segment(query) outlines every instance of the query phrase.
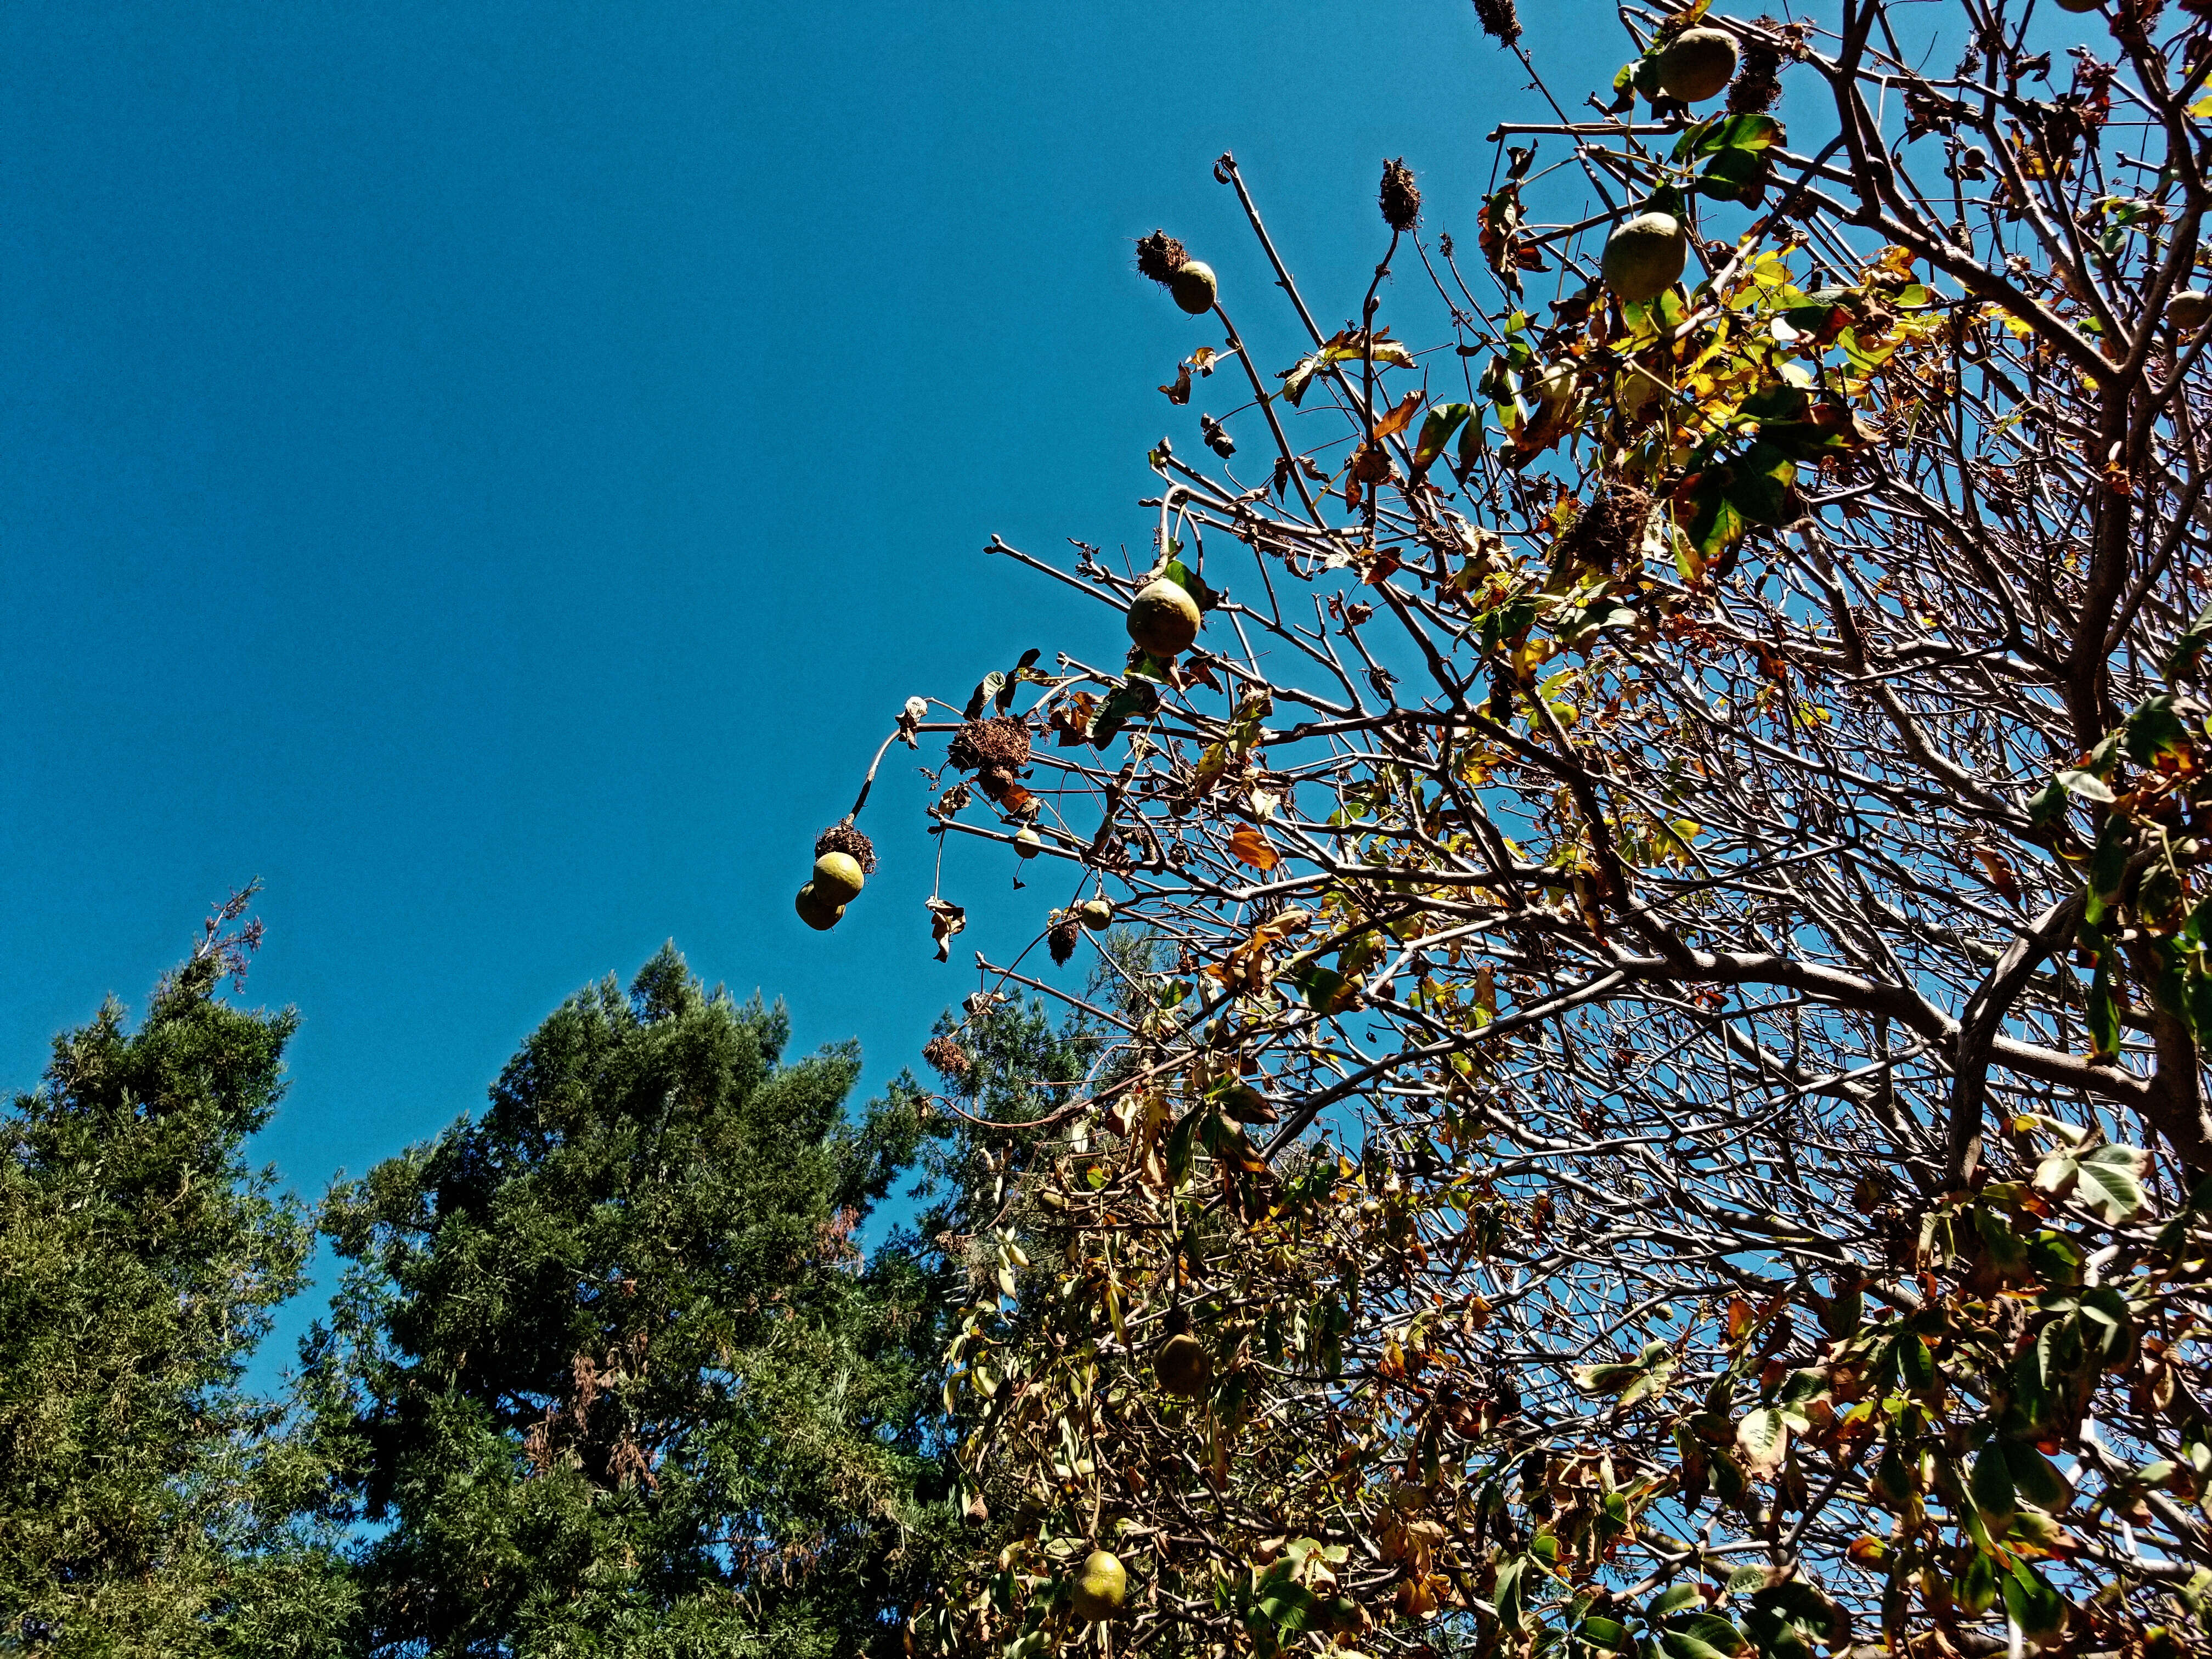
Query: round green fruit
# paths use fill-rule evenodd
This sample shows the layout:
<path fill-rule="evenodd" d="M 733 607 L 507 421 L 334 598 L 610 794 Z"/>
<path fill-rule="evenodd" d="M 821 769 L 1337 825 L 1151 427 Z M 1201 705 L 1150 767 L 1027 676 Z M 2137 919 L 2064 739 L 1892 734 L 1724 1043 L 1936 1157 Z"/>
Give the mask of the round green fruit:
<path fill-rule="evenodd" d="M 1091 1622 L 1102 1622 L 1120 1615 L 1126 1602 L 1127 1589 L 1126 1571 L 1117 1557 L 1101 1548 L 1092 1552 L 1085 1558 L 1073 1585 L 1069 1604 L 1077 1617 Z"/>
<path fill-rule="evenodd" d="M 1025 860 L 1036 857 L 1042 850 L 1043 842 L 1039 833 L 1034 827 L 1025 827 L 1015 836 L 1013 845 L 1018 856 Z"/>
<path fill-rule="evenodd" d="M 2203 290 L 2192 289 L 2177 293 L 2169 299 L 2166 310 L 2166 318 L 2179 329 L 2185 332 L 2193 332 L 2212 319 L 2212 295 Z"/>
<path fill-rule="evenodd" d="M 1092 931 L 1104 931 L 1111 926 L 1115 919 L 1115 908 L 1111 902 L 1101 896 L 1094 898 L 1079 907 L 1078 914 L 1084 926 Z"/>
<path fill-rule="evenodd" d="M 809 927 L 818 931 L 826 931 L 833 927 L 843 914 L 844 906 L 841 903 L 834 903 L 817 890 L 811 881 L 799 890 L 796 902 L 797 913 Z"/>
<path fill-rule="evenodd" d="M 1182 585 L 1163 577 L 1148 584 L 1133 598 L 1125 620 L 1129 635 L 1140 648 L 1157 658 L 1172 658 L 1193 644 L 1202 617 L 1196 601 Z"/>
<path fill-rule="evenodd" d="M 811 886 L 827 901 L 841 907 L 851 902 L 860 893 L 864 884 L 864 874 L 857 860 L 848 854 L 832 850 L 817 859 Z"/>
<path fill-rule="evenodd" d="M 1681 222 L 1672 215 L 1651 211 L 1627 220 L 1610 234 L 1602 253 L 1601 270 L 1605 283 L 1624 303 L 1644 303 L 1663 293 L 1680 278 L 1686 263 L 1687 238 Z"/>
<path fill-rule="evenodd" d="M 1200 315 L 1212 309 L 1218 300 L 1218 282 L 1211 268 L 1201 261 L 1189 260 L 1175 271 L 1170 281 L 1170 295 L 1182 310 L 1189 314 Z"/>
<path fill-rule="evenodd" d="M 1689 28 L 1661 49 L 1656 74 L 1661 88 L 1670 97 L 1686 104 L 1705 100 L 1723 90 L 1735 74 L 1738 64 L 1738 48 L 1732 36 L 1722 31 L 1711 28 Z"/>
<path fill-rule="evenodd" d="M 1155 1356 L 1155 1378 L 1165 1392 L 1184 1399 L 1197 1399 L 1207 1390 L 1212 1376 L 1212 1358 L 1198 1339 L 1184 1333 L 1171 1336 Z"/>

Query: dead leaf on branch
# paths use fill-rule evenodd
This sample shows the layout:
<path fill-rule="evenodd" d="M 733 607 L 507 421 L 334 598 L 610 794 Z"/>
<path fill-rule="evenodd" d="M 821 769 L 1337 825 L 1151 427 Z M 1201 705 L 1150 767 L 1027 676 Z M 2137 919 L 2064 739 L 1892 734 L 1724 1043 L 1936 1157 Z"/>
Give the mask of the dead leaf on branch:
<path fill-rule="evenodd" d="M 965 928 L 965 908 L 942 900 L 939 896 L 932 896 L 925 902 L 932 917 L 933 933 L 936 943 L 935 959 L 942 963 L 949 960 L 950 940 Z"/>
<path fill-rule="evenodd" d="M 1419 390 L 1408 392 L 1400 404 L 1382 417 L 1375 427 L 1375 437 L 1379 440 L 1394 435 L 1406 429 L 1425 397 Z"/>

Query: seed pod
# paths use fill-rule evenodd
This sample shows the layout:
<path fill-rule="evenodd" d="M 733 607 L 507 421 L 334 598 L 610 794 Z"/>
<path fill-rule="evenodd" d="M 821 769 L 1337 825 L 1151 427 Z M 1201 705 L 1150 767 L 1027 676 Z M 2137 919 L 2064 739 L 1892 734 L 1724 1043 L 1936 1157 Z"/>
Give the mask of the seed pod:
<path fill-rule="evenodd" d="M 1119 1616 L 1127 1599 L 1127 1574 L 1122 1564 L 1112 1553 L 1101 1549 L 1092 1551 L 1084 1562 L 1070 1593 L 1069 1607 L 1078 1618 L 1097 1624 Z"/>
<path fill-rule="evenodd" d="M 809 882 L 799 890 L 796 900 L 796 912 L 809 927 L 817 931 L 826 931 L 833 927 L 842 917 L 844 908 L 842 904 L 833 904 Z"/>
<path fill-rule="evenodd" d="M 1164 1391 L 1181 1398 L 1194 1399 L 1204 1395 L 1212 1379 L 1212 1358 L 1199 1340 L 1185 1333 L 1171 1336 L 1156 1355 L 1154 1367 L 1156 1377 Z"/>
<path fill-rule="evenodd" d="M 1718 29 L 1698 27 L 1684 31 L 1660 50 L 1657 64 L 1657 82 L 1668 96 L 1686 104 L 1702 101 L 1720 94 L 1735 73 L 1739 52 L 1734 37 Z"/>
<path fill-rule="evenodd" d="M 1681 222 L 1669 213 L 1650 212 L 1631 218 L 1615 228 L 1607 240 L 1601 260 L 1601 272 L 1607 284 L 1624 303 L 1644 303 L 1662 293 L 1680 278 L 1686 263 L 1686 234 Z"/>
<path fill-rule="evenodd" d="M 1192 258 L 1178 269 L 1169 282 L 1170 294 L 1180 308 L 1188 314 L 1200 315 L 1212 309 L 1218 301 L 1218 283 L 1211 266 Z"/>
<path fill-rule="evenodd" d="M 865 882 L 859 861 L 845 852 L 832 851 L 823 854 L 815 861 L 813 879 L 809 884 L 825 902 L 842 907 L 857 897 Z"/>
<path fill-rule="evenodd" d="M 1422 197 L 1413 173 L 1401 157 L 1384 161 L 1380 189 L 1379 205 L 1384 221 L 1393 230 L 1401 233 L 1410 233 L 1418 222 Z"/>
<path fill-rule="evenodd" d="M 1134 597 L 1127 616 L 1127 626 L 1130 637 L 1141 649 L 1157 657 L 1171 658 L 1192 645 L 1200 624 L 1201 614 L 1194 599 L 1181 584 L 1163 577 L 1150 583 Z"/>

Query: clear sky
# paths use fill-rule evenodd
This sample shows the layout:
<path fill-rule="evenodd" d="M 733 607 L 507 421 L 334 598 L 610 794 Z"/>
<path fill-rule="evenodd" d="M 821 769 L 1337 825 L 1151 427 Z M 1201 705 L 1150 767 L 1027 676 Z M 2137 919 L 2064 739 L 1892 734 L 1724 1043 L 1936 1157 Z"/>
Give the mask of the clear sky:
<path fill-rule="evenodd" d="M 846 810 L 875 741 L 911 692 L 956 696 L 1032 643 L 1109 661 L 1121 647 L 1112 617 L 979 551 L 991 532 L 1041 551 L 1074 538 L 1146 554 L 1144 450 L 1164 431 L 1196 450 L 1198 410 L 1243 401 L 1213 380 L 1182 410 L 1153 390 L 1194 346 L 1219 341 L 1131 270 L 1133 239 L 1163 224 L 1211 262 L 1265 369 L 1288 367 L 1299 345 L 1211 160 L 1233 149 L 1323 324 L 1349 318 L 1385 239 L 1373 201 L 1382 158 L 1403 153 L 1423 177 L 1430 224 L 1473 241 L 1492 123 L 1535 103 L 1464 0 L 1063 6 L 240 0 L 124 6 L 77 0 L 0 9 L 0 1078 L 27 1087 L 52 1035 L 115 991 L 136 1006 L 214 899 L 258 875 L 269 933 L 248 995 L 301 1010 L 289 1101 L 260 1150 L 307 1197 L 471 1109 L 516 1042 L 565 994 L 676 939 L 705 977 L 789 1000 L 800 1048 L 857 1036 L 873 1089 L 914 1060 L 935 1012 L 975 985 L 969 946 L 1019 948 L 1006 863 L 969 854 L 946 886 L 972 913 L 951 968 L 931 961 L 916 758 L 895 750 L 866 817 L 885 866 L 834 935 L 807 933 L 790 907 L 817 830 Z M 1608 6 L 1522 0 L 1528 47 L 1565 92 L 1600 88 L 1626 52 Z"/>

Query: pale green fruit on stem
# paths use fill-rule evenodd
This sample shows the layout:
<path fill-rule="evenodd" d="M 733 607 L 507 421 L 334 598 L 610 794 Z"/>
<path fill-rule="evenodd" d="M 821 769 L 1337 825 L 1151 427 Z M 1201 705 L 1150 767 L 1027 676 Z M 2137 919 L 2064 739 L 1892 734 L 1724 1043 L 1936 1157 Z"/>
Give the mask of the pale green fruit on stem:
<path fill-rule="evenodd" d="M 1112 925 L 1115 913 L 1112 902 L 1102 896 L 1085 902 L 1079 909 L 1079 915 L 1084 926 L 1092 931 L 1103 931 Z"/>
<path fill-rule="evenodd" d="M 2176 327 L 2185 332 L 2193 332 L 2212 319 L 2212 294 L 2193 289 L 2177 293 L 2171 297 L 2166 308 L 2166 316 Z"/>
<path fill-rule="evenodd" d="M 1193 644 L 1202 617 L 1196 601 L 1182 586 L 1164 577 L 1147 585 L 1133 599 L 1125 620 L 1130 638 L 1143 650 L 1159 658 L 1172 658 Z"/>
<path fill-rule="evenodd" d="M 1625 303 L 1644 303 L 1662 293 L 1680 277 L 1686 262 L 1686 235 L 1681 222 L 1668 213 L 1651 212 L 1634 216 L 1616 228 L 1608 238 L 1602 254 L 1601 270 L 1606 285 Z"/>
<path fill-rule="evenodd" d="M 1693 27 L 1679 35 L 1661 50 L 1656 73 L 1661 88 L 1670 96 L 1686 104 L 1707 100 L 1723 90 L 1737 70 L 1738 49 L 1733 38 L 1721 30 Z"/>
<path fill-rule="evenodd" d="M 1014 838 L 1014 848 L 1018 857 L 1026 860 L 1036 856 L 1042 848 L 1042 840 L 1037 830 L 1032 827 L 1024 827 Z"/>
<path fill-rule="evenodd" d="M 1127 1575 L 1123 1565 L 1115 1555 L 1103 1549 L 1092 1551 L 1084 1562 L 1073 1588 L 1071 1607 L 1077 1617 L 1091 1622 L 1102 1622 L 1119 1615 L 1126 1603 L 1127 1588 Z"/>
<path fill-rule="evenodd" d="M 861 891 L 865 876 L 857 860 L 847 853 L 834 851 L 820 855 L 815 862 L 811 887 L 829 902 L 840 906 L 848 903 Z"/>
<path fill-rule="evenodd" d="M 1210 266 L 1200 261 L 1189 260 L 1176 270 L 1170 280 L 1170 293 L 1181 309 L 1188 314 L 1200 315 L 1211 310 L 1218 301 L 1218 282 Z"/>
<path fill-rule="evenodd" d="M 1211 1381 L 1212 1360 L 1200 1341 L 1187 1334 L 1177 1334 L 1164 1343 L 1155 1358 L 1155 1376 L 1164 1391 L 1187 1400 L 1204 1395 Z"/>
<path fill-rule="evenodd" d="M 818 931 L 826 931 L 834 927 L 843 914 L 844 906 L 841 903 L 832 903 L 809 882 L 799 890 L 796 902 L 797 913 L 809 927 Z"/>

